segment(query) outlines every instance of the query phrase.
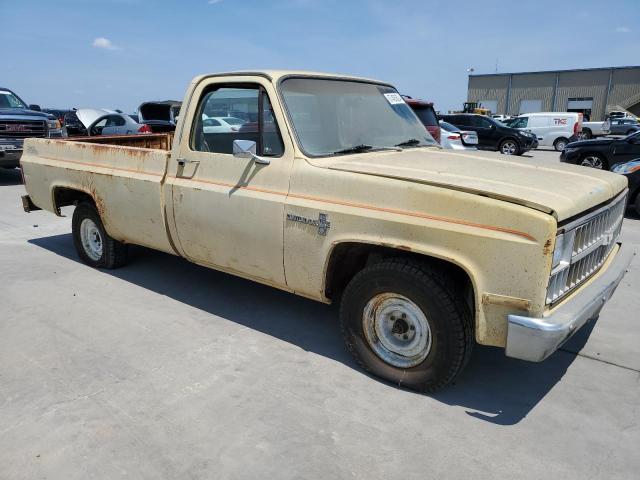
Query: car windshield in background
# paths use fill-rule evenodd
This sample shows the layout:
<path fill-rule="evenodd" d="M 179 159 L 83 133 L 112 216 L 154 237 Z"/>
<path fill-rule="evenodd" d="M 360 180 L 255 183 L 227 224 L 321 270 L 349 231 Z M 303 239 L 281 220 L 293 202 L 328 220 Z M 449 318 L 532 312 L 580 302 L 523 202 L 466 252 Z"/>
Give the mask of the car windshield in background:
<path fill-rule="evenodd" d="M 449 123 L 444 121 L 440 121 L 439 123 L 441 128 L 449 132 L 459 132 L 460 130 L 459 128 Z"/>
<path fill-rule="evenodd" d="M 27 109 L 28 107 L 16 96 L 12 93 L 7 91 L 0 91 L 0 108 L 14 108 Z"/>
<path fill-rule="evenodd" d="M 426 106 L 414 105 L 413 108 L 414 111 L 424 125 L 437 126 L 438 124 L 438 120 L 436 116 L 435 112 L 432 106 Z"/>
<path fill-rule="evenodd" d="M 281 89 L 288 112 L 302 149 L 310 156 L 325 156 L 343 153 L 357 153 L 395 147 L 399 145 L 407 148 L 438 145 L 396 90 L 391 87 L 364 82 L 309 78 L 289 78 L 282 82 Z"/>
<path fill-rule="evenodd" d="M 242 119 L 233 117 L 224 117 L 223 120 L 227 123 L 231 125 L 242 125 L 247 122 L 246 121 Z"/>

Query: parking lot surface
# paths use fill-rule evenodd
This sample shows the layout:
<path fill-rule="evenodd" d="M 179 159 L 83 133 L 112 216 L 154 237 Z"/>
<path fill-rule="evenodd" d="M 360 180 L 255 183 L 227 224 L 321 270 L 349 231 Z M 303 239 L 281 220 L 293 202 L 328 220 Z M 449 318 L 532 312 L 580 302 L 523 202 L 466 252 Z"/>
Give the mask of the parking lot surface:
<path fill-rule="evenodd" d="M 17 170 L 0 174 L 0 479 L 133 479 L 454 478 L 527 478 L 638 479 L 640 435 L 640 262 L 637 258 L 618 290 L 596 321 L 589 324 L 547 361 L 537 364 L 510 359 L 499 349 L 478 346 L 457 384 L 435 395 L 422 395 L 397 388 L 362 372 L 344 348 L 337 320 L 337 309 L 191 264 L 174 256 L 133 247 L 131 263 L 120 270 L 104 271 L 92 269 L 79 262 L 72 244 L 70 215 L 60 219 L 46 212 L 23 213 L 19 199 L 24 190 Z M 623 228 L 623 242 L 640 248 L 640 219 L 629 212 Z M 536 151 L 526 155 L 544 164 L 558 162 L 558 152 Z"/>

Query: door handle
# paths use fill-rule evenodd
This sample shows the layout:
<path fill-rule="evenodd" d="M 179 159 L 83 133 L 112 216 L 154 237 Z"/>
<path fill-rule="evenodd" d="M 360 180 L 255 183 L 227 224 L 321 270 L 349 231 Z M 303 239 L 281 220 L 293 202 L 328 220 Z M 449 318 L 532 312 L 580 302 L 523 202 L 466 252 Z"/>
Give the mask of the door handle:
<path fill-rule="evenodd" d="M 201 162 L 198 160 L 193 160 L 182 158 L 177 158 L 176 160 L 179 166 L 184 167 L 187 163 L 192 164 L 198 164 Z"/>

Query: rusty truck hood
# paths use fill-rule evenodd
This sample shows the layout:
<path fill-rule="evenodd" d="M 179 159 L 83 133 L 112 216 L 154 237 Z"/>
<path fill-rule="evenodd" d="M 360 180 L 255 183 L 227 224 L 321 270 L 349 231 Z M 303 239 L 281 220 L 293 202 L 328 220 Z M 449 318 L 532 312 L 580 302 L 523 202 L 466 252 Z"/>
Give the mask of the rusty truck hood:
<path fill-rule="evenodd" d="M 560 222 L 608 200 L 627 187 L 627 179 L 621 175 L 580 166 L 561 164 L 553 164 L 519 158 L 490 158 L 471 153 L 458 153 L 428 148 L 418 148 L 395 152 L 375 152 L 344 156 L 312 162 L 317 165 L 336 170 L 381 176 L 459 190 L 524 205 L 554 215 Z"/>

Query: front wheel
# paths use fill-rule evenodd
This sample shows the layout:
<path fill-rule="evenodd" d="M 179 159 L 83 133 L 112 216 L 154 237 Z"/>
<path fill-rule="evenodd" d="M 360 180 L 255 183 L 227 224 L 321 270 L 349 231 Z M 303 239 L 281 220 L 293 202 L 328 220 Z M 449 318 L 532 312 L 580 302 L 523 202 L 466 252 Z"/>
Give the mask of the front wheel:
<path fill-rule="evenodd" d="M 588 154 L 581 159 L 579 164 L 583 166 L 589 167 L 597 169 L 606 169 L 607 167 L 606 161 L 600 155 L 594 154 Z"/>
<path fill-rule="evenodd" d="M 452 382 L 461 371 L 469 358 L 473 344 L 472 321 L 466 304 L 437 274 L 428 267 L 399 259 L 390 259 L 365 268 L 354 277 L 345 290 L 340 307 L 340 320 L 345 341 L 349 350 L 364 369 L 397 385 L 420 391 L 433 392 Z"/>
<path fill-rule="evenodd" d="M 500 143 L 499 150 L 502 154 L 509 155 L 518 155 L 520 150 L 520 149 L 516 141 L 511 139 L 506 139 L 508 140 L 504 140 Z"/>
<path fill-rule="evenodd" d="M 95 206 L 90 203 L 84 202 L 77 205 L 74 211 L 72 221 L 72 233 L 75 247 L 78 254 L 84 263 L 96 268 L 114 269 L 124 265 L 127 259 L 127 245 L 114 239 L 107 234 Z"/>
<path fill-rule="evenodd" d="M 582 139 L 587 140 L 592 138 L 593 137 L 592 133 L 590 129 L 583 129 L 582 132 Z"/>

